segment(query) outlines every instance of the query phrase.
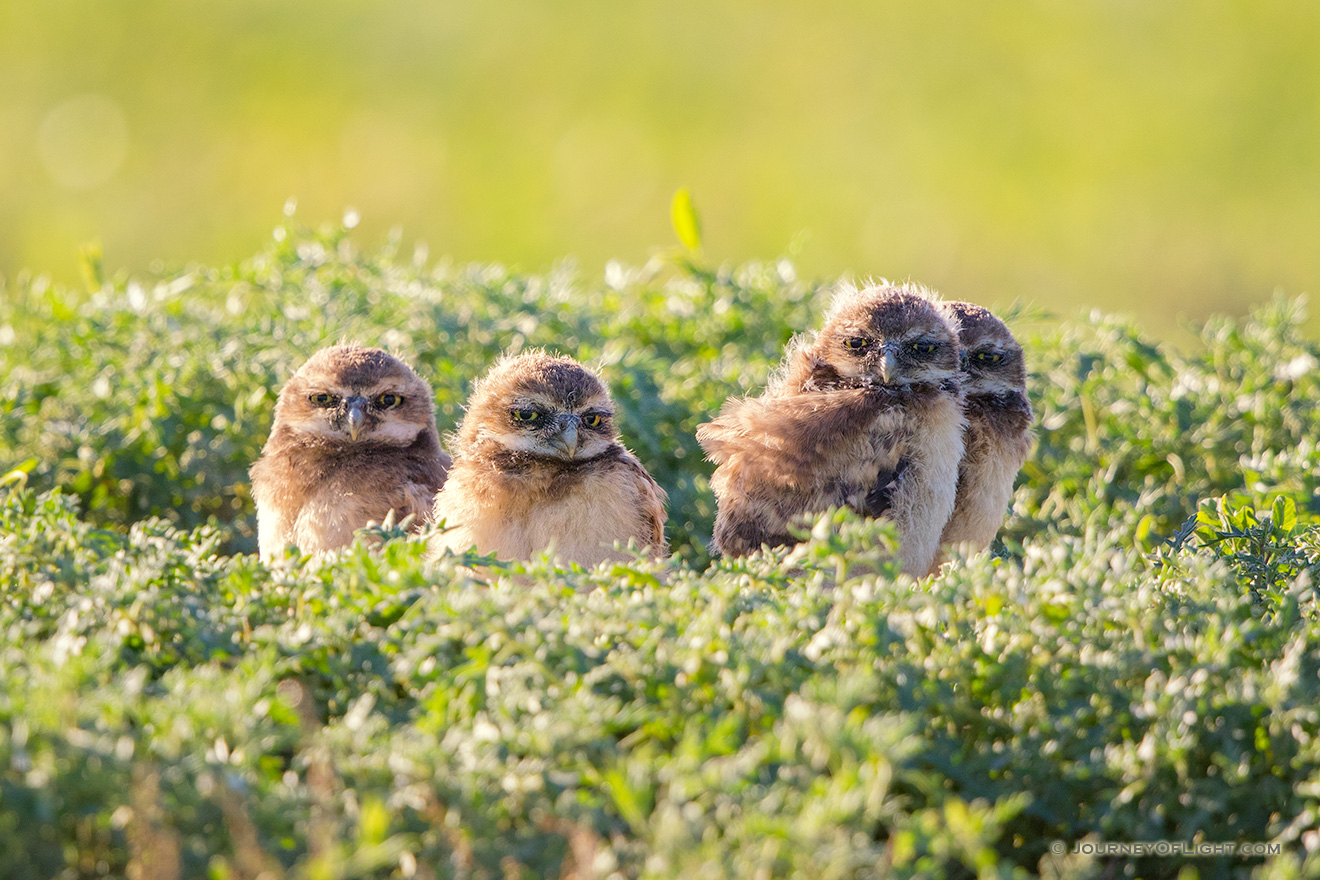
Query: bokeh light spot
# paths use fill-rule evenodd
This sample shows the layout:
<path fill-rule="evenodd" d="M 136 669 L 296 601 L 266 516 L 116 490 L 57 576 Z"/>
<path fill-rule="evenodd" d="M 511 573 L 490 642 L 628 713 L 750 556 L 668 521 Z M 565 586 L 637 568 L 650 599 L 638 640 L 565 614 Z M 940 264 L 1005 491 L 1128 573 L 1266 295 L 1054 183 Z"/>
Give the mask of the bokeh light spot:
<path fill-rule="evenodd" d="M 91 93 L 67 99 L 53 107 L 44 117 L 37 131 L 36 144 L 40 160 L 53 180 L 62 188 L 73 191 L 92 189 L 109 181 L 122 166 L 127 155 L 129 135 L 127 120 L 123 111 L 115 101 L 101 94 Z"/>

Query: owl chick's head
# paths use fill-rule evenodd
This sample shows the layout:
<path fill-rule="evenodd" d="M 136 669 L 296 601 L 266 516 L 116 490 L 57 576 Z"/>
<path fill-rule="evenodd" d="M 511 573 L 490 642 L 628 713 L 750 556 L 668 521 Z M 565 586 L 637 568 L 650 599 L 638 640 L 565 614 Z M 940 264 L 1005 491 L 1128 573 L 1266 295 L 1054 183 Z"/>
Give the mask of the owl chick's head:
<path fill-rule="evenodd" d="M 569 461 L 590 459 L 612 447 L 618 435 L 614 424 L 614 405 L 604 384 L 590 371 L 571 358 L 535 351 L 500 359 L 474 388 L 466 415 L 456 435 L 457 447 L 467 452 L 511 452 L 524 456 Z"/>
<path fill-rule="evenodd" d="M 957 375 L 959 366 L 959 346 L 957 329 L 922 289 L 913 285 L 881 285 L 859 289 L 848 287 L 839 293 L 821 331 L 803 351 L 811 359 L 844 379 L 897 387 L 919 384 L 939 384 Z"/>
<path fill-rule="evenodd" d="M 379 349 L 346 344 L 320 349 L 302 366 L 281 390 L 276 409 L 276 425 L 319 442 L 338 444 L 368 444 L 399 447 L 411 445 L 422 431 L 435 428 L 434 402 L 430 387 L 400 360 Z"/>
<path fill-rule="evenodd" d="M 944 305 L 958 323 L 962 355 L 963 384 L 968 394 L 1000 394 L 1024 390 L 1026 376 L 1023 349 L 1003 322 L 988 310 L 975 304 L 963 302 L 949 302 Z"/>

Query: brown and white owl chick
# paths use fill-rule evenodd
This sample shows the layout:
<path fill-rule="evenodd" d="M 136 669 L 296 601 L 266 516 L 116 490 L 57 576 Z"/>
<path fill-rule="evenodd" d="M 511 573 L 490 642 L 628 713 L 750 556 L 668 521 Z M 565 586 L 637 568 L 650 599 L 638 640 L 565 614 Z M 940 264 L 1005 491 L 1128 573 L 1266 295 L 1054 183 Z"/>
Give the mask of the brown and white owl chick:
<path fill-rule="evenodd" d="M 624 558 L 613 546 L 634 539 L 656 556 L 664 555 L 665 493 L 636 458 L 618 440 L 613 403 L 604 384 L 575 360 L 537 352 L 502 358 L 474 388 L 465 417 L 450 443 L 456 459 L 445 486 L 435 499 L 434 517 L 449 528 L 433 538 L 433 551 L 473 549 L 505 558 L 525 559 L 550 547 L 562 561 L 590 567 L 606 559 Z"/>
<path fill-rule="evenodd" d="M 257 507 L 260 556 L 267 560 L 280 556 L 289 543 L 305 553 L 320 553 L 350 544 L 355 531 L 394 512 L 396 520 L 414 514 L 418 525 L 429 518 L 433 497 L 443 484 L 451 460 L 440 448 L 431 388 L 403 362 L 381 350 L 349 344 L 320 349 L 291 377 L 279 394 L 273 427 L 260 459 L 251 468 L 252 490 Z"/>
<path fill-rule="evenodd" d="M 989 546 L 1003 523 L 1016 477 L 1031 448 L 1033 415 L 1026 393 L 1024 351 L 1005 324 L 985 308 L 969 303 L 948 301 L 943 308 L 959 323 L 962 352 L 962 379 L 967 427 L 955 509 L 943 532 L 941 543 L 966 552 L 977 552 Z"/>
<path fill-rule="evenodd" d="M 711 481 L 718 503 L 714 547 L 724 555 L 745 555 L 762 546 L 792 543 L 788 525 L 800 516 L 847 504 L 865 515 L 892 517 L 900 537 L 902 571 L 920 577 L 932 570 L 942 530 L 953 508 L 964 429 L 957 329 L 919 286 L 882 284 L 861 289 L 842 289 L 818 334 L 790 346 L 782 373 L 760 398 L 729 401 L 719 417 L 698 429 L 698 440 L 717 467 Z"/>

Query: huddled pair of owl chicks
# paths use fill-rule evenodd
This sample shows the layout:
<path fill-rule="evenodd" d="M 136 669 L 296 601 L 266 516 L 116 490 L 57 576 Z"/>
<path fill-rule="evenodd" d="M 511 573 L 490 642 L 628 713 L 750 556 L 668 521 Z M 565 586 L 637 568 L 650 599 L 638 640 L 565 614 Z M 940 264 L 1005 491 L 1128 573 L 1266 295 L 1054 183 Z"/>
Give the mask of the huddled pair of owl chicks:
<path fill-rule="evenodd" d="M 697 438 L 717 467 L 711 482 L 719 503 L 714 544 L 724 555 L 743 555 L 763 546 L 793 543 L 790 526 L 827 508 L 847 506 L 864 515 L 891 517 L 899 534 L 901 570 L 920 577 L 937 567 L 945 547 L 977 552 L 989 546 L 1003 522 L 1016 476 L 1031 446 L 1032 411 L 1026 395 L 1024 352 L 1002 321 L 985 309 L 969 303 L 941 301 L 917 285 L 884 285 L 841 290 L 819 333 L 793 342 L 781 370 L 761 397 L 728 402 L 720 417 L 698 429 Z"/>
<path fill-rule="evenodd" d="M 618 555 L 617 544 L 632 543 L 664 555 L 665 492 L 618 439 L 612 400 L 600 379 L 573 359 L 536 352 L 500 360 L 476 386 L 448 456 L 440 449 L 430 388 L 406 364 L 378 349 L 341 345 L 319 351 L 279 393 L 274 429 L 252 473 L 262 558 L 275 558 L 291 543 L 312 554 L 349 544 L 355 530 L 390 515 L 445 522 L 432 547 L 524 558 L 551 547 L 564 560 L 589 566 Z M 868 516 L 890 516 L 900 533 L 902 570 L 920 577 L 934 568 L 944 546 L 988 547 L 1003 520 L 1015 477 L 1030 447 L 1031 409 L 1026 397 L 1023 351 L 1001 321 L 975 304 L 940 302 L 913 285 L 842 290 L 820 333 L 792 344 L 780 375 L 760 398 L 730 401 L 717 419 L 700 427 L 696 437 L 717 467 L 712 480 L 718 503 L 714 549 L 730 557 L 793 541 L 790 525 L 830 507 L 847 505 Z"/>
<path fill-rule="evenodd" d="M 526 558 L 551 546 L 565 560 L 590 566 L 619 554 L 614 543 L 634 541 L 657 555 L 664 555 L 665 493 L 618 439 L 612 401 L 602 381 L 574 360 L 536 352 L 501 359 L 475 387 L 463 421 L 452 440 L 453 459 L 439 445 L 432 390 L 411 368 L 383 350 L 340 344 L 318 352 L 280 390 L 272 433 L 251 473 L 262 559 L 277 559 L 291 543 L 305 553 L 321 553 L 350 544 L 356 530 L 392 515 L 396 521 L 412 515 L 415 527 L 433 519 L 449 526 L 433 539 L 433 551 L 475 549 L 505 558 Z"/>

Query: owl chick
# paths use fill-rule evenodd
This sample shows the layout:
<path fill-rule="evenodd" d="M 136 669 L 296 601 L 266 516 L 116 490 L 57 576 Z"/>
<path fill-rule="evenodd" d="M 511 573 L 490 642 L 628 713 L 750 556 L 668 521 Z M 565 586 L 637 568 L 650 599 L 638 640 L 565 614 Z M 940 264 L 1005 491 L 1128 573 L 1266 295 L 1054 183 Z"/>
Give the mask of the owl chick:
<path fill-rule="evenodd" d="M 280 556 L 289 543 L 308 554 L 334 550 L 351 542 L 355 531 L 394 512 L 396 520 L 413 513 L 419 523 L 429 518 L 433 497 L 443 484 L 451 460 L 440 448 L 431 389 L 407 365 L 382 350 L 349 344 L 318 350 L 289 380 L 279 394 L 272 431 L 259 460 L 251 467 L 252 491 L 257 506 L 260 556 L 267 560 Z"/>
<path fill-rule="evenodd" d="M 595 375 L 570 358 L 535 352 L 502 358 L 474 388 L 465 417 L 451 443 L 456 461 L 446 484 L 435 500 L 434 517 L 450 528 L 434 538 L 433 551 L 478 549 L 505 558 L 525 559 L 552 546 L 562 561 L 590 567 L 606 559 L 623 558 L 613 544 L 634 539 L 656 556 L 664 555 L 665 493 L 636 458 L 618 441 L 614 405 L 605 386 Z"/>
<path fill-rule="evenodd" d="M 729 401 L 719 417 L 698 429 L 697 438 L 717 468 L 711 480 L 718 504 L 714 547 L 724 555 L 745 555 L 762 546 L 792 543 L 789 524 L 802 515 L 845 504 L 868 516 L 890 516 L 899 531 L 901 569 L 917 577 L 927 574 L 934 564 L 941 532 L 953 508 L 964 429 L 957 329 L 919 286 L 883 284 L 859 290 L 851 287 L 841 290 L 818 335 L 791 345 L 781 374 L 760 398 Z"/>
<path fill-rule="evenodd" d="M 989 311 L 971 303 L 951 302 L 943 304 L 951 318 L 959 322 L 962 352 L 962 383 L 966 398 L 965 411 L 968 423 L 954 511 L 942 535 L 941 544 L 957 546 L 966 552 L 977 552 L 989 546 L 1002 524 L 1017 475 L 1031 447 L 1033 414 L 1026 394 L 1024 352 L 1004 323 Z"/>

